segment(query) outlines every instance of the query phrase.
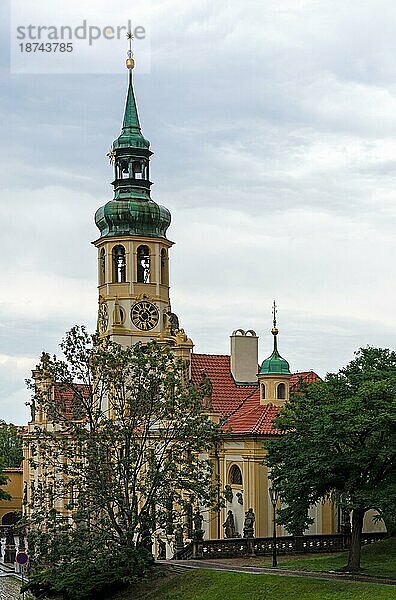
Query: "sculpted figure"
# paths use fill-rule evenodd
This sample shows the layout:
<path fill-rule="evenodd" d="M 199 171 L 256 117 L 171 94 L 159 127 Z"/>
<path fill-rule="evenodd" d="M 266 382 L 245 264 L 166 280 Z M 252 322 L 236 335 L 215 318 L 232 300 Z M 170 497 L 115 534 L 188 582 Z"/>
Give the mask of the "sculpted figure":
<path fill-rule="evenodd" d="M 245 513 L 245 517 L 243 533 L 244 533 L 244 538 L 253 537 L 254 537 L 254 528 L 255 516 L 252 508 L 249 508 L 247 512 Z"/>
<path fill-rule="evenodd" d="M 223 527 L 225 531 L 225 537 L 228 538 L 234 538 L 236 537 L 235 524 L 233 513 L 230 509 L 227 514 L 227 518 L 223 525 Z"/>

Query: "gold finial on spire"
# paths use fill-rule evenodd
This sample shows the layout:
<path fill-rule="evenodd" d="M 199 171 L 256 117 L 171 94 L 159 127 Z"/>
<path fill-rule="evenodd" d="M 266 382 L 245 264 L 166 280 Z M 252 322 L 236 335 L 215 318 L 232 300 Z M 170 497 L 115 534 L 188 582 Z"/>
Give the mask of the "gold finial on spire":
<path fill-rule="evenodd" d="M 133 34 L 129 31 L 127 34 L 127 38 L 129 41 L 129 48 L 127 53 L 126 66 L 129 71 L 131 71 L 135 66 L 135 61 L 133 57 L 132 45 L 132 41 L 134 38 Z"/>
<path fill-rule="evenodd" d="M 272 312 L 273 314 L 273 323 L 272 334 L 275 336 L 279 335 L 278 334 L 278 330 L 276 326 L 277 324 L 276 316 L 277 312 L 277 308 L 275 300 L 274 299 Z"/>

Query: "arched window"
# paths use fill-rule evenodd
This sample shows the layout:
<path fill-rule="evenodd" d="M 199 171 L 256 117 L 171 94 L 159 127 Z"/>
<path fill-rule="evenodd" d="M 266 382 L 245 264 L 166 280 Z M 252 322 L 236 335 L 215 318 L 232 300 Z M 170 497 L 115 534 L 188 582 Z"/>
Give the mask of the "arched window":
<path fill-rule="evenodd" d="M 149 249 L 146 245 L 138 246 L 137 253 L 137 283 L 150 283 L 150 254 Z"/>
<path fill-rule="evenodd" d="M 2 518 L 2 525 L 14 525 L 17 521 L 17 516 L 15 512 L 9 512 L 5 514 L 4 514 Z"/>
<path fill-rule="evenodd" d="M 261 399 L 265 399 L 266 397 L 266 387 L 264 383 L 262 383 L 261 386 Z"/>
<path fill-rule="evenodd" d="M 99 285 L 103 285 L 105 282 L 105 250 L 103 247 L 100 252 L 99 259 Z"/>
<path fill-rule="evenodd" d="M 163 248 L 161 251 L 161 284 L 167 285 L 169 284 L 168 269 L 168 259 L 166 250 Z"/>
<path fill-rule="evenodd" d="M 131 176 L 135 179 L 148 179 L 147 172 L 148 163 L 146 160 L 142 159 L 134 159 L 132 163 L 132 174 Z"/>
<path fill-rule="evenodd" d="M 232 465 L 232 466 L 229 473 L 229 481 L 231 485 L 242 485 L 242 474 L 240 468 L 236 465 Z"/>
<path fill-rule="evenodd" d="M 126 281 L 126 264 L 125 249 L 122 245 L 118 245 L 114 247 L 112 252 L 113 256 L 113 282 L 118 283 L 122 283 Z"/>
<path fill-rule="evenodd" d="M 129 174 L 130 164 L 128 160 L 124 160 L 117 162 L 116 168 L 117 172 L 117 179 L 124 179 L 129 177 Z"/>
<path fill-rule="evenodd" d="M 285 399 L 286 397 L 286 387 L 284 383 L 280 383 L 277 388 L 277 399 Z"/>

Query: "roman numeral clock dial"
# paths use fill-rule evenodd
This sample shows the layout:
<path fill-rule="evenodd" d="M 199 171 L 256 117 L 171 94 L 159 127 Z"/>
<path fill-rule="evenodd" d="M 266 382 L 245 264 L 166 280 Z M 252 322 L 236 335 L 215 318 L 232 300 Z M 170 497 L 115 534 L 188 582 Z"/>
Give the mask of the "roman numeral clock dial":
<path fill-rule="evenodd" d="M 131 319 L 133 324 L 139 329 L 143 331 L 148 331 L 154 328 L 158 324 L 159 318 L 159 314 L 158 310 L 156 306 L 150 302 L 146 301 L 136 302 L 132 307 L 131 312 Z"/>

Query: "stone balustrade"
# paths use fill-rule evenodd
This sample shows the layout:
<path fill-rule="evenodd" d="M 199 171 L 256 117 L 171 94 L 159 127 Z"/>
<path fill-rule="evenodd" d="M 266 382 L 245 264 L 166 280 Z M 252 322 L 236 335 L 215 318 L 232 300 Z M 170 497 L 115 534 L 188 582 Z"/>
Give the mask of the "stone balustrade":
<path fill-rule="evenodd" d="M 226 558 L 235 558 L 239 557 L 272 555 L 274 541 L 272 537 L 265 538 L 240 538 L 216 540 L 203 540 L 198 543 L 192 542 L 178 551 L 174 558 L 184 560 L 201 558 L 205 559 Z M 277 555 L 337 552 L 350 548 L 351 535 L 333 534 L 327 535 L 284 536 L 276 538 Z M 362 535 L 362 545 L 366 545 L 387 537 L 387 533 L 368 533 Z"/>

